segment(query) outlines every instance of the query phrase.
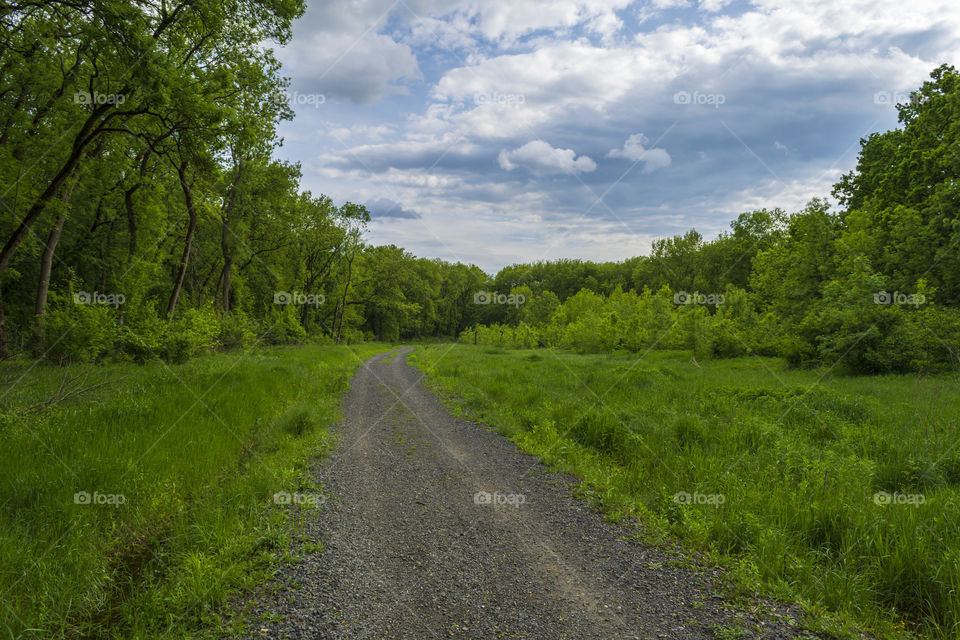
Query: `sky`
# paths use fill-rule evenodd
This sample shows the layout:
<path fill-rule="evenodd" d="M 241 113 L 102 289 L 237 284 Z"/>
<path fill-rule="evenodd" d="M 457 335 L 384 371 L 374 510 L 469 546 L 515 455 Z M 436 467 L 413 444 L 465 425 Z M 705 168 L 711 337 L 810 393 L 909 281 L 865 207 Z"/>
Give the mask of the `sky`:
<path fill-rule="evenodd" d="M 308 10 L 294 25 L 292 40 L 275 52 L 290 80 L 288 97 L 297 117 L 279 127 L 284 143 L 277 156 L 302 165 L 304 189 L 368 206 L 372 216 L 367 239 L 372 244 L 396 244 L 419 256 L 476 264 L 490 273 L 512 263 L 569 258 L 607 261 L 649 253 L 652 240 L 696 229 L 709 240 L 741 213 L 764 207 L 798 211 L 813 197 L 829 197 L 832 185 L 855 166 L 861 137 L 898 126 L 895 103 L 905 101 L 940 63 L 960 64 L 960 11 L 953 0 L 403 0 L 308 0 Z"/>

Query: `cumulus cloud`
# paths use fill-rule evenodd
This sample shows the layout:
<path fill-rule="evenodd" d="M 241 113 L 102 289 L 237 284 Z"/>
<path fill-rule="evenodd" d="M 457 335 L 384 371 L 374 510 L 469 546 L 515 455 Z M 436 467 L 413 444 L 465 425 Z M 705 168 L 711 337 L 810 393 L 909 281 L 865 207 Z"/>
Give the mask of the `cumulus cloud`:
<path fill-rule="evenodd" d="M 394 41 L 391 37 L 381 34 L 370 34 L 357 38 L 350 35 L 318 33 L 308 40 L 297 40 L 281 54 L 286 68 L 295 78 L 295 86 L 301 90 L 320 94 L 327 98 L 344 98 L 358 104 L 370 104 L 387 95 L 408 92 L 404 86 L 395 82 L 399 80 L 419 78 L 419 70 L 416 58 L 408 46 Z"/>
<path fill-rule="evenodd" d="M 360 108 L 335 99 L 299 109 L 297 121 L 282 124 L 286 159 L 303 161 L 305 187 L 343 201 L 366 202 L 387 194 L 393 203 L 416 203 L 417 224 L 396 224 L 397 216 L 383 216 L 371 227 L 372 243 L 396 242 L 421 255 L 442 255 L 447 245 L 464 257 L 496 268 L 556 235 L 561 255 L 618 258 L 641 252 L 639 246 L 613 234 L 642 231 L 656 236 L 681 232 L 694 225 L 705 234 L 724 227 L 737 213 L 761 206 L 800 207 L 808 197 L 829 194 L 833 173 L 816 178 L 829 167 L 845 173 L 855 165 L 858 138 L 896 126 L 896 113 L 886 98 L 916 88 L 940 62 L 960 59 L 960 15 L 953 0 L 925 0 L 911 5 L 895 0 L 742 0 L 512 0 L 508 3 L 461 0 L 331 0 L 311 3 L 289 46 L 279 53 L 296 92 L 316 91 L 366 105 Z M 481 238 L 503 250 L 494 257 L 484 248 L 468 254 Z M 572 173 L 582 178 L 528 181 L 527 175 L 561 177 Z M 625 177 L 623 171 L 635 161 L 643 164 Z M 686 91 L 692 98 L 682 104 L 674 96 Z M 590 210 L 589 229 L 582 223 L 584 210 Z M 658 170 L 656 181 L 641 175 Z M 428 226 L 443 240 L 423 233 Z"/>
<path fill-rule="evenodd" d="M 712 12 L 716 12 L 720 11 L 728 5 L 733 0 L 701 0 L 699 7 L 702 11 Z"/>
<path fill-rule="evenodd" d="M 420 219 L 420 214 L 412 210 L 406 209 L 399 203 L 386 198 L 378 198 L 368 201 L 365 205 L 371 215 L 371 219 L 381 219 L 385 218 L 400 219 Z"/>
<path fill-rule="evenodd" d="M 588 29 L 603 35 L 609 35 L 620 28 L 621 24 L 615 12 L 628 6 L 632 0 L 512 0 L 508 2 L 468 2 L 462 11 L 467 17 L 466 24 L 473 24 L 486 39 L 501 40 L 509 43 L 523 35 L 545 29 L 568 29 L 580 24 L 586 24 Z"/>
<path fill-rule="evenodd" d="M 646 149 L 649 139 L 641 133 L 631 135 L 620 149 L 613 149 L 608 152 L 607 157 L 616 158 L 622 158 L 636 162 L 644 162 L 643 173 L 649 173 L 657 169 L 671 165 L 671 157 L 665 149 L 659 148 Z"/>
<path fill-rule="evenodd" d="M 381 29 L 395 6 L 388 0 L 362 0 L 345 7 L 341 2 L 309 2 L 304 16 L 294 24 L 294 34 L 289 44 L 277 52 L 286 73 L 292 78 L 293 88 L 301 92 L 322 94 L 326 98 L 341 98 L 357 104 L 370 104 L 385 96 L 409 91 L 402 82 L 421 78 L 416 56 L 411 48 Z"/>
<path fill-rule="evenodd" d="M 510 171 L 518 167 L 523 167 L 536 174 L 586 173 L 594 171 L 598 167 L 592 159 L 584 155 L 576 156 L 575 150 L 555 148 L 541 140 L 535 140 L 511 151 L 502 150 L 498 156 L 498 162 L 501 168 Z"/>

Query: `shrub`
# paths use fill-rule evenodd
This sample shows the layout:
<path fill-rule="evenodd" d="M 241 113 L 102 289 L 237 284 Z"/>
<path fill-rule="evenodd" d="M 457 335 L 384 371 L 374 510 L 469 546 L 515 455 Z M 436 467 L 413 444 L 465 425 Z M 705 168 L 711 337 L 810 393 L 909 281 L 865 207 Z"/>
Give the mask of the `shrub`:
<path fill-rule="evenodd" d="M 163 353 L 167 332 L 167 323 L 163 321 L 157 312 L 155 302 L 142 300 L 138 297 L 126 302 L 122 310 L 122 325 L 119 329 L 119 348 L 122 353 L 130 357 L 137 362 L 142 363 L 159 356 Z"/>
<path fill-rule="evenodd" d="M 225 349 L 244 348 L 254 345 L 257 339 L 256 324 L 241 309 L 224 314 L 220 318 L 219 344 Z"/>
<path fill-rule="evenodd" d="M 51 294 L 51 307 L 47 312 L 41 324 L 39 345 L 42 357 L 55 362 L 90 362 L 98 360 L 112 350 L 118 338 L 117 310 L 113 307 L 101 304 L 83 304 L 75 303 L 72 298 L 62 297 Z"/>
<path fill-rule="evenodd" d="M 307 334 L 296 315 L 296 308 L 292 305 L 286 305 L 272 311 L 268 317 L 264 337 L 270 344 L 293 344 L 303 341 Z"/>
<path fill-rule="evenodd" d="M 212 350 L 219 344 L 220 326 L 216 313 L 210 306 L 200 309 L 189 309 L 169 324 L 163 350 L 163 356 L 165 360 L 175 363 L 181 363 L 198 354 Z"/>

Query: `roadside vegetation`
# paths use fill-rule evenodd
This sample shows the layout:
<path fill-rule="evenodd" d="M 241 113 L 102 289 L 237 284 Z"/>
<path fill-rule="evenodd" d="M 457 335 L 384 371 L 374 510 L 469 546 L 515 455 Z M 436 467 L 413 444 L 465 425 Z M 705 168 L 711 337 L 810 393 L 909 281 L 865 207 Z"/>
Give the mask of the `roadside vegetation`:
<path fill-rule="evenodd" d="M 285 347 L 204 356 L 170 368 L 162 363 L 56 367 L 28 362 L 5 365 L 0 371 L 5 383 L 0 416 L 0 573 L 0 636 L 12 638 L 147 638 L 195 636 L 201 627 L 216 628 L 218 607 L 236 590 L 253 585 L 287 550 L 295 513 L 323 503 L 322 487 L 315 487 L 307 466 L 332 444 L 328 427 L 339 418 L 339 398 L 361 360 L 386 348 L 382 345 Z"/>
<path fill-rule="evenodd" d="M 791 370 L 782 359 L 754 357 L 699 361 L 688 351 L 653 351 L 643 354 L 580 355 L 556 350 L 516 350 L 470 345 L 434 345 L 417 349 L 412 359 L 459 410 L 472 418 L 494 426 L 528 452 L 583 479 L 588 492 L 611 517 L 637 517 L 650 528 L 651 538 L 676 536 L 732 569 L 739 583 L 804 605 L 811 624 L 839 631 L 865 626 L 883 637 L 955 638 L 960 630 L 960 499 L 960 451 L 956 446 L 960 415 L 957 375 L 838 376 L 823 370 Z M 824 612 L 832 612 L 840 623 L 826 621 Z"/>

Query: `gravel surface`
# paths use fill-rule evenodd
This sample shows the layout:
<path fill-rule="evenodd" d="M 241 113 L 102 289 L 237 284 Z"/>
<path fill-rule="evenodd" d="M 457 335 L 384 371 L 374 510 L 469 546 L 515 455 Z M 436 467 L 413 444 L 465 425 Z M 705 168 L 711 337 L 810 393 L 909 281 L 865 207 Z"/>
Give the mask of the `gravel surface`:
<path fill-rule="evenodd" d="M 637 531 L 626 525 L 610 523 L 569 491 L 577 482 L 571 476 L 549 472 L 537 461 L 485 426 L 454 418 L 419 381 L 422 376 L 406 363 L 407 346 L 390 359 L 381 354 L 361 366 L 344 401 L 340 447 L 317 467 L 318 480 L 325 486 L 326 502 L 320 510 L 309 511 L 305 528 L 294 552 L 299 560 L 281 568 L 272 581 L 239 603 L 249 638 L 577 638 L 809 638 L 783 620 L 797 612 L 768 602 L 747 611 L 724 601 L 716 592 L 717 571 L 669 550 L 649 548 L 630 539 Z"/>

